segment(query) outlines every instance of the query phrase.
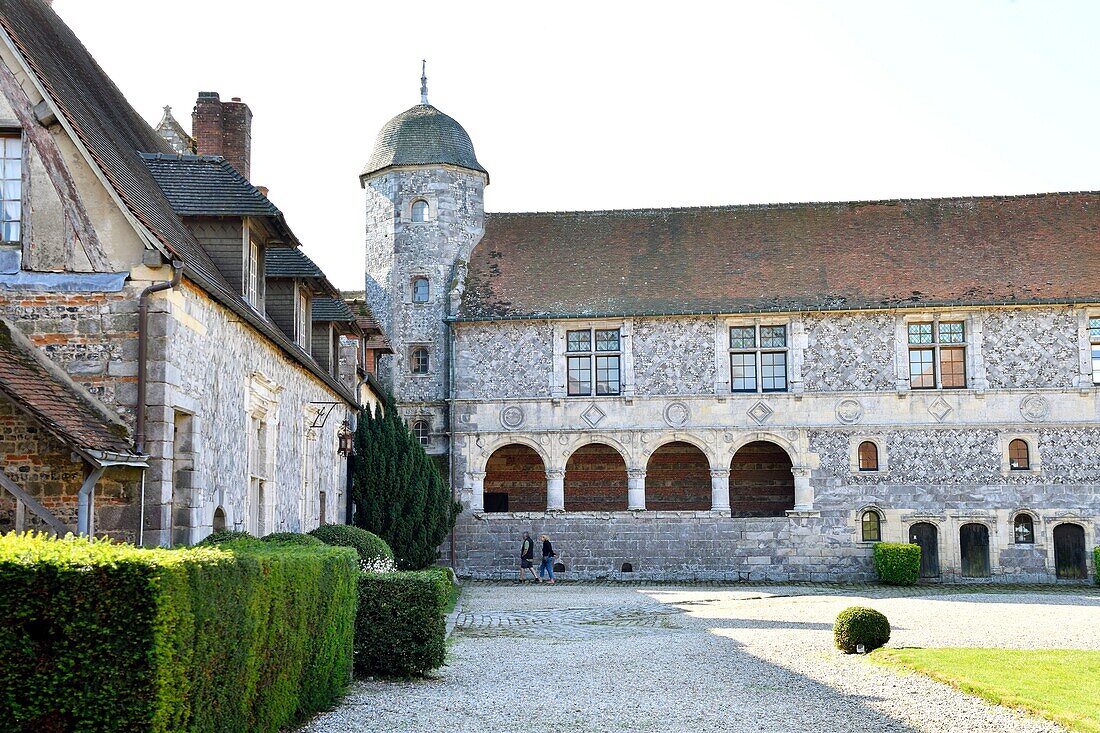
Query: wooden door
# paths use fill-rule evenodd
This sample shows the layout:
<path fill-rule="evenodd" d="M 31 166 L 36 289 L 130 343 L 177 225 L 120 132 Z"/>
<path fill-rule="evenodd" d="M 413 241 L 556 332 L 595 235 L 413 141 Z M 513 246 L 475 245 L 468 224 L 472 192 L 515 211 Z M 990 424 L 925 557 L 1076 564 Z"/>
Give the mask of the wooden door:
<path fill-rule="evenodd" d="M 1085 579 L 1087 576 L 1084 528 L 1079 525 L 1070 523 L 1065 523 L 1057 526 L 1053 531 L 1056 572 L 1058 579 Z"/>
<path fill-rule="evenodd" d="M 990 569 L 989 531 L 985 524 L 971 523 L 963 525 L 960 529 L 961 571 L 962 576 L 974 578 L 989 577 Z"/>
<path fill-rule="evenodd" d="M 935 525 L 925 522 L 921 522 L 912 525 L 910 529 L 910 543 L 918 545 L 921 549 L 920 572 L 920 578 L 936 578 L 940 576 L 940 570 L 938 550 L 938 531 Z"/>

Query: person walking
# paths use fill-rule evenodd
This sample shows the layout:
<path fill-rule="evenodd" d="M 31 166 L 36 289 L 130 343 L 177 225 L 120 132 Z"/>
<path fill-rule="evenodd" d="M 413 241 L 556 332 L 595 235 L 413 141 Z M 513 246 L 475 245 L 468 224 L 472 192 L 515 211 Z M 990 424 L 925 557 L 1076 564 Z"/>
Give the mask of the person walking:
<path fill-rule="evenodd" d="M 555 582 L 553 570 L 554 560 L 556 553 L 547 535 L 544 534 L 539 537 L 542 542 L 542 558 L 538 574 L 540 581 L 543 579 L 544 575 L 548 575 L 549 580 L 545 582 L 552 584 Z"/>
<path fill-rule="evenodd" d="M 525 581 L 526 570 L 530 572 L 533 579 L 538 581 L 539 579 L 533 566 L 533 556 L 534 543 L 528 532 L 524 532 L 521 548 L 520 561 L 520 574 L 519 579 L 521 583 Z"/>

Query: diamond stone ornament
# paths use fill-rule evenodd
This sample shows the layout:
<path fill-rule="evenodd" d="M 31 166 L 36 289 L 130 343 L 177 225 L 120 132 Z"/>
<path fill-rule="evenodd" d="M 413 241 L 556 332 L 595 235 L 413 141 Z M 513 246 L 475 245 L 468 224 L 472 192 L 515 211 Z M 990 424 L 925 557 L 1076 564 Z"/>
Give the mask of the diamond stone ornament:
<path fill-rule="evenodd" d="M 774 410 L 763 401 L 757 401 L 748 411 L 749 417 L 759 424 L 763 424 L 774 414 Z"/>
<path fill-rule="evenodd" d="M 941 422 L 952 412 L 953 408 L 941 397 L 939 397 L 929 405 L 928 410 L 937 420 Z"/>
<path fill-rule="evenodd" d="M 596 427 L 606 416 L 606 413 L 593 403 L 581 414 L 582 419 L 592 427 Z"/>

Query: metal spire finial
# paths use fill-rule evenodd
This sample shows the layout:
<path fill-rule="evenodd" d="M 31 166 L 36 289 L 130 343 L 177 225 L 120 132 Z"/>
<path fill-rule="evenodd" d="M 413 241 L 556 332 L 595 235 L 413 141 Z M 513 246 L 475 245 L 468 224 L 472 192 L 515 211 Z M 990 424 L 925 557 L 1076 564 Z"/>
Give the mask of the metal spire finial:
<path fill-rule="evenodd" d="M 421 104 L 428 105 L 427 89 L 426 66 L 426 60 L 422 60 L 421 94 Z"/>

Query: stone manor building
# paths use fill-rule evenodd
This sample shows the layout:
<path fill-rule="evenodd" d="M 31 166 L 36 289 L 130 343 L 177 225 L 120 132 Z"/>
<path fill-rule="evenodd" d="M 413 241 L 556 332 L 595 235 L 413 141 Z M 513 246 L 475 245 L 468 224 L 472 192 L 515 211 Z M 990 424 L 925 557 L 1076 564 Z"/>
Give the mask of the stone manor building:
<path fill-rule="evenodd" d="M 168 134 L 159 135 L 143 120 L 45 0 L 0 0 L 0 463 L 0 532 L 36 528 L 107 535 L 148 545 L 190 544 L 218 529 L 242 529 L 260 536 L 275 531 L 304 531 L 346 518 L 347 444 L 360 404 L 372 401 L 372 383 L 356 359 L 368 343 L 369 319 L 353 313 L 317 266 L 304 255 L 283 214 L 249 179 L 251 112 L 240 100 L 223 102 L 216 93 L 201 93 L 195 105 L 192 136 L 173 120 Z"/>
<path fill-rule="evenodd" d="M 366 192 L 367 299 L 394 347 L 380 369 L 415 433 L 446 469 L 465 508 L 452 537 L 457 570 L 474 577 L 514 575 L 521 531 L 551 534 L 569 576 L 822 580 L 857 580 L 872 577 L 871 548 L 879 540 L 920 544 L 925 578 L 1032 581 L 1081 580 L 1093 572 L 1091 554 L 1100 528 L 1100 193 L 546 213 L 484 213 L 484 191 L 490 180 L 462 126 L 427 102 L 393 117 L 381 131 L 360 180 Z"/>

